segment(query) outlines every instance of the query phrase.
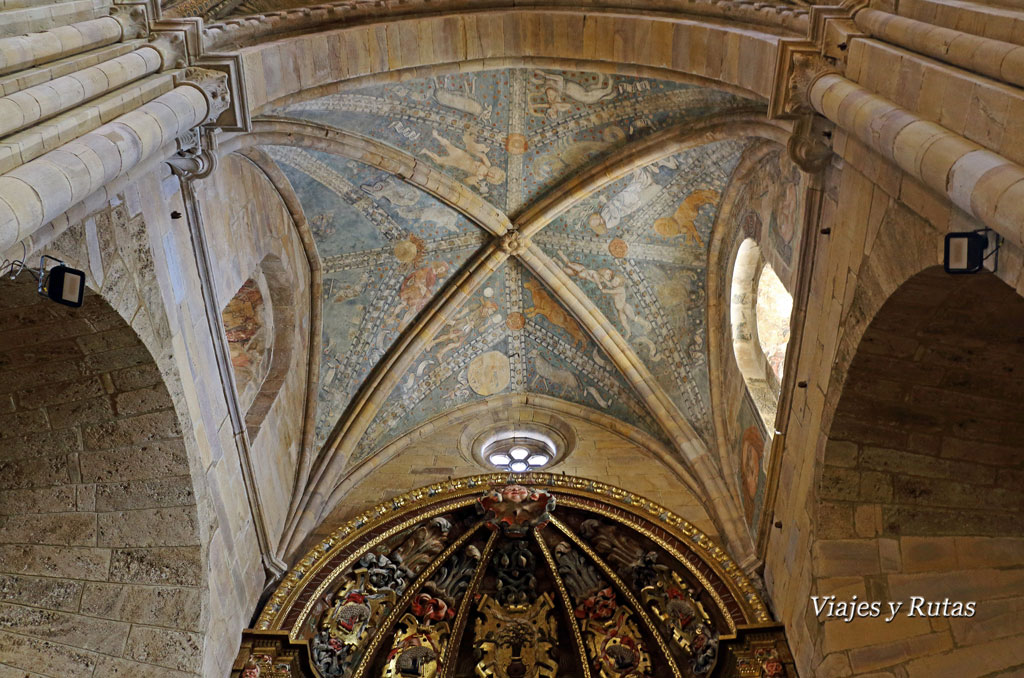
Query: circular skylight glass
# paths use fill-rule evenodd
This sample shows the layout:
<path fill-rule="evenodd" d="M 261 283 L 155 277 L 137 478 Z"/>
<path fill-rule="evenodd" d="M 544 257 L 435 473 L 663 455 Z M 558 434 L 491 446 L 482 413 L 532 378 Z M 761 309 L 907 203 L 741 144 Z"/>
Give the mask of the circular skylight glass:
<path fill-rule="evenodd" d="M 487 464 L 499 470 L 515 473 L 522 473 L 543 468 L 551 463 L 556 455 L 555 445 L 551 439 L 543 434 L 518 431 L 520 432 L 509 432 L 494 436 L 483 446 L 482 455 Z"/>

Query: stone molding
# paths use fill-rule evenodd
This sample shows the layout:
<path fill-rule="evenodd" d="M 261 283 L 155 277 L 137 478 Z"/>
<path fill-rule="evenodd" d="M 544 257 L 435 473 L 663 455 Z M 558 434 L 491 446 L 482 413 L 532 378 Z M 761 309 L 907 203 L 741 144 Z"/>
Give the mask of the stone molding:
<path fill-rule="evenodd" d="M 200 18 L 176 18 L 150 21 L 149 44 L 160 53 L 163 60 L 163 70 L 174 69 L 199 69 L 210 72 L 220 72 L 223 83 L 215 86 L 209 83 L 214 79 L 208 74 L 190 76 L 186 71 L 185 80 L 195 81 L 211 98 L 216 104 L 217 114 L 203 124 L 213 124 L 227 132 L 251 132 L 251 119 L 245 84 L 244 65 L 240 55 L 236 53 L 223 54 L 206 51 L 201 38 L 203 23 Z"/>
<path fill-rule="evenodd" d="M 201 31 L 206 49 L 228 49 L 257 43 L 276 35 L 292 32 L 343 28 L 346 23 L 370 20 L 380 20 L 441 12 L 456 12 L 468 10 L 465 0 L 376 0 L 372 2 L 356 0 L 344 0 L 338 2 L 296 7 L 253 15 L 233 17 L 206 24 Z M 586 7 L 576 6 L 579 10 L 645 12 L 670 12 L 676 16 L 687 16 L 702 20 L 708 18 L 736 21 L 783 31 L 790 35 L 805 34 L 808 26 L 808 8 L 785 2 L 753 2 L 746 0 L 686 0 L 681 4 L 647 0 L 642 3 L 631 3 L 626 8 L 617 2 L 597 0 Z M 540 0 L 515 4 L 515 8 L 545 7 Z M 207 4 L 199 0 L 183 12 L 191 15 Z M 183 3 L 169 11 L 169 15 L 184 16 L 180 8 L 190 4 Z M 491 3 L 479 9 L 502 10 L 502 3 Z"/>

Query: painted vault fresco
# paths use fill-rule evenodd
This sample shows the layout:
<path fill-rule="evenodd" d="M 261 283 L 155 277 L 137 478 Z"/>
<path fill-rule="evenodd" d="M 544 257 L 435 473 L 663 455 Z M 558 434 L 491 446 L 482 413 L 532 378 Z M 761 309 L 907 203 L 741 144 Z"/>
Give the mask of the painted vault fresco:
<path fill-rule="evenodd" d="M 559 183 L 632 141 L 669 127 L 751 104 L 741 97 L 697 86 L 629 76 L 523 68 L 443 75 L 354 88 L 283 108 L 275 113 L 324 124 L 380 140 L 435 166 L 499 208 L 513 214 Z M 705 145 L 637 170 L 576 205 L 536 235 L 535 242 L 586 292 L 638 354 L 701 436 L 710 437 L 705 318 L 705 275 L 707 246 L 719 199 L 746 144 L 739 140 Z M 268 151 L 283 167 L 300 198 L 324 264 L 324 329 L 320 392 L 316 425 L 318 446 L 327 439 L 364 378 L 439 288 L 489 238 L 482 230 L 430 196 L 378 170 L 350 160 L 296 148 L 272 147 Z M 372 422 L 350 463 L 358 462 L 417 425 L 454 406 L 501 393 L 530 392 L 546 394 L 606 412 L 665 441 L 664 435 L 637 395 L 575 319 L 517 262 L 508 262 L 480 287 L 413 365 Z"/>
<path fill-rule="evenodd" d="M 366 165 L 332 155 L 289 147 L 270 147 L 269 153 L 284 169 L 301 200 L 323 263 L 323 330 L 319 400 L 316 423 L 317 445 L 323 444 L 363 380 L 393 342 L 443 284 L 486 240 L 484 232 L 460 215 L 422 191 Z"/>
<path fill-rule="evenodd" d="M 706 348 L 705 289 L 707 246 L 719 201 L 745 145 L 742 141 L 726 141 L 699 147 L 637 170 L 579 203 L 558 218 L 536 237 L 536 241 L 590 297 L 641 358 L 700 435 L 709 435 L 711 428 Z"/>
<path fill-rule="evenodd" d="M 522 68 L 455 74 L 363 87 L 291 105 L 278 113 L 353 131 L 385 142 L 432 163 L 508 213 L 513 213 L 582 167 L 596 161 L 628 143 L 661 129 L 724 110 L 750 105 L 744 98 L 706 88 L 652 79 L 616 75 Z"/>
<path fill-rule="evenodd" d="M 368 428 L 351 463 L 357 463 L 382 446 L 436 414 L 465 403 L 502 393 L 527 392 L 548 395 L 603 411 L 663 439 L 662 433 L 643 405 L 606 356 L 575 320 L 521 264 L 510 258 L 481 286 L 402 378 L 399 386 Z"/>
<path fill-rule="evenodd" d="M 749 398 L 743 398 L 739 411 L 739 425 L 742 432 L 738 444 L 740 465 L 738 471 L 738 481 L 744 516 L 751 533 L 756 539 L 760 514 L 763 506 L 765 487 L 767 479 L 766 436 L 759 416 Z"/>
<path fill-rule="evenodd" d="M 222 310 L 222 319 L 227 339 L 238 391 L 250 398 L 263 382 L 269 371 L 274 338 L 272 314 L 265 301 L 269 296 L 257 280 L 248 279 Z"/>
<path fill-rule="evenodd" d="M 793 253 L 799 250 L 807 177 L 781 151 L 766 154 L 748 176 L 737 199 L 736 207 L 734 211 L 747 233 L 759 243 L 762 253 L 786 288 L 793 290 L 792 272 L 794 268 Z"/>

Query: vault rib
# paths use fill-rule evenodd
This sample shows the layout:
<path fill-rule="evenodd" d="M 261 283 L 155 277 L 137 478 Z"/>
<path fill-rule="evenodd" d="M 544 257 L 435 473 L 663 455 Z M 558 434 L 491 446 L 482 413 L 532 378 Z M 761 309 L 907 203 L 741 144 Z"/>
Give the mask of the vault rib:
<path fill-rule="evenodd" d="M 357 161 L 388 173 L 438 199 L 492 235 L 501 235 L 511 228 L 511 223 L 505 214 L 458 181 L 409 154 L 379 141 L 323 124 L 278 117 L 263 117 L 253 121 L 253 132 L 229 139 L 221 145 L 223 154 L 244 146 L 265 145 L 289 146 L 319 151 Z"/>
<path fill-rule="evenodd" d="M 403 375 L 436 336 L 473 294 L 508 258 L 509 254 L 494 241 L 480 249 L 462 269 L 448 280 L 411 325 L 402 333 L 363 382 L 314 464 L 305 495 L 296 513 L 290 516 L 282 541 L 285 553 L 291 553 L 300 547 L 305 535 L 313 530 L 324 512 L 332 508 L 324 502 L 343 479 L 347 460 L 353 454 L 376 414 L 380 411 Z"/>
<path fill-rule="evenodd" d="M 733 111 L 673 127 L 625 148 L 599 164 L 556 187 L 512 222 L 507 216 L 465 186 L 406 153 L 372 139 L 324 125 L 267 117 L 254 122 L 254 133 L 246 143 L 294 146 L 340 155 L 376 167 L 426 191 L 497 237 L 482 249 L 435 296 L 413 324 L 402 333 L 360 387 L 311 469 L 308 493 L 290 517 L 282 541 L 286 553 L 296 549 L 329 507 L 326 501 L 344 478 L 346 462 L 405 372 L 468 299 L 510 255 L 518 257 L 579 320 L 638 394 L 696 475 L 734 552 L 745 557 L 750 549 L 744 543 L 741 516 L 707 447 L 626 341 L 583 291 L 528 238 L 539 232 L 559 214 L 633 170 L 688 149 L 722 140 L 752 136 L 784 142 L 790 133 L 784 125 L 765 122 L 758 111 Z M 223 148 L 230 152 L 232 142 L 242 145 L 235 138 L 228 141 Z"/>

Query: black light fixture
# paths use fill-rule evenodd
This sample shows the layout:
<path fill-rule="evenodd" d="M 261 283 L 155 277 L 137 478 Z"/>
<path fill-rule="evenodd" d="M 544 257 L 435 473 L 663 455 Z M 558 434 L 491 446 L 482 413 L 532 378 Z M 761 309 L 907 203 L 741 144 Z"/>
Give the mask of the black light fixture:
<path fill-rule="evenodd" d="M 40 260 L 38 292 L 56 302 L 65 305 L 76 308 L 82 306 L 85 288 L 85 276 L 84 272 L 65 265 L 63 261 L 47 255 L 43 255 Z M 55 261 L 59 264 L 47 272 L 44 267 L 46 258 Z"/>
<path fill-rule="evenodd" d="M 997 255 L 1002 239 L 990 229 L 980 229 L 973 231 L 948 233 L 945 237 L 944 258 L 944 270 L 951 274 L 963 274 L 976 273 L 982 270 L 984 263 L 989 257 L 996 256 L 993 262 L 993 271 L 996 270 L 998 259 Z M 995 246 L 986 254 L 991 245 Z"/>

